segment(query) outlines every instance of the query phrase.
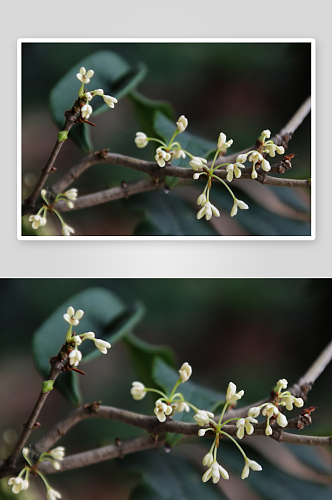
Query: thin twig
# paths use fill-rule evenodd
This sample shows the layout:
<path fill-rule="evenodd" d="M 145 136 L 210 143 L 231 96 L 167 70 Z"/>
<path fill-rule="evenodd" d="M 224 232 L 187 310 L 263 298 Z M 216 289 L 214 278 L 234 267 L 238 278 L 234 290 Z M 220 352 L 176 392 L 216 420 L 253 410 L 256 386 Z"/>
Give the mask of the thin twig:
<path fill-rule="evenodd" d="M 20 455 L 23 448 L 32 430 L 40 412 L 50 392 L 45 392 L 41 391 L 36 402 L 34 407 L 27 421 L 23 426 L 23 430 L 12 452 L 6 460 L 6 464 L 9 468 L 14 466 L 16 461 Z M 55 357 L 50 359 L 51 365 L 51 369 L 50 374 L 48 380 L 55 381 L 57 377 L 62 370 L 62 363 Z"/>
<path fill-rule="evenodd" d="M 147 417 L 153 419 L 155 423 L 155 427 L 161 431 L 161 435 L 158 431 L 153 432 L 154 440 L 150 435 L 121 443 L 121 445 L 110 445 L 74 455 L 68 456 L 61 462 L 61 471 L 69 470 L 86 466 L 125 455 L 131 453 L 159 446 L 165 443 L 164 433 L 179 430 L 178 424 L 180 424 L 180 433 L 189 436 L 197 436 L 198 426 L 194 424 L 180 423 L 169 420 L 160 425 L 157 421 L 155 417 Z M 272 424 L 273 431 L 271 438 L 279 442 L 301 445 L 332 446 L 332 439 L 329 437 L 321 437 L 292 434 L 286 432 L 276 424 Z M 290 420 L 287 428 L 301 428 L 310 423 L 305 417 L 301 417 Z M 251 439 L 255 437 L 265 435 L 265 431 L 266 423 L 255 424 L 255 429 L 254 434 L 245 437 Z M 39 468 L 43 473 L 50 474 L 56 472 L 51 463 L 44 462 Z M 235 437 L 238 429 L 235 425 L 226 425 L 222 429 L 230 435 Z M 141 424 L 143 423 L 142 416 L 138 416 Z"/>
<path fill-rule="evenodd" d="M 42 170 L 41 175 L 33 191 L 29 197 L 23 202 L 23 209 L 35 207 L 34 206 L 41 190 L 46 181 L 54 163 L 62 147 L 65 140 L 61 141 L 57 140 L 49 158 L 45 166 Z M 65 113 L 66 118 L 64 126 L 63 131 L 69 132 L 75 122 L 76 118 L 75 108 L 73 108 Z"/>
<path fill-rule="evenodd" d="M 332 341 L 331 341 L 312 364 L 308 370 L 289 390 L 294 397 L 301 397 L 305 401 L 307 400 L 307 396 L 317 378 L 318 378 L 332 359 Z M 233 418 L 246 416 L 247 412 L 251 407 L 260 405 L 266 402 L 270 402 L 273 398 L 271 397 L 246 406 L 236 409 L 231 409 L 226 412 L 225 416 L 225 420 L 229 418 Z"/>
<path fill-rule="evenodd" d="M 300 125 L 306 117 L 311 111 L 311 97 L 309 96 L 306 100 L 295 113 L 285 126 L 280 131 L 278 134 L 271 138 L 275 144 L 280 145 L 287 149 L 289 140 L 291 139 L 295 131 Z M 236 159 L 239 154 L 243 154 L 256 148 L 256 146 L 252 146 L 243 150 L 228 156 L 222 156 L 217 159 L 215 164 L 218 165 L 226 162 L 230 163 L 234 163 Z"/>

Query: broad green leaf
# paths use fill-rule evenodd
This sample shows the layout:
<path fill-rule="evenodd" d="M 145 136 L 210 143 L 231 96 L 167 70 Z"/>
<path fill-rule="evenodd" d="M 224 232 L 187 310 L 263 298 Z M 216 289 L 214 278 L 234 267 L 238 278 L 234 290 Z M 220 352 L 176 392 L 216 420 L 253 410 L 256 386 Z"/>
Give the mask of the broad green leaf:
<path fill-rule="evenodd" d="M 175 195 L 171 192 L 167 194 L 160 192 L 150 192 L 135 196 L 126 201 L 126 206 L 133 210 L 138 211 L 143 213 L 143 219 L 134 230 L 134 235 L 140 235 L 149 236 L 154 235 L 159 236 L 214 236 L 218 234 L 212 225 L 196 219 L 196 212 L 186 202 Z"/>
<path fill-rule="evenodd" d="M 317 484 L 311 481 L 301 480 L 282 472 L 271 463 L 267 461 L 259 454 L 247 448 L 243 445 L 246 453 L 249 458 L 258 462 L 262 467 L 262 471 L 256 472 L 250 471 L 249 478 L 245 480 L 248 481 L 251 488 L 258 493 L 269 500 L 300 500 L 310 500 L 314 499 L 325 500 L 329 500 L 332 495 L 332 487 L 328 485 Z M 224 442 L 219 447 L 218 454 L 219 460 L 229 473 L 241 475 L 244 464 L 243 457 L 233 444 L 228 442 Z"/>
<path fill-rule="evenodd" d="M 92 90 L 102 88 L 105 94 L 113 96 L 119 100 L 135 88 L 145 75 L 146 71 L 144 64 L 138 63 L 135 67 L 131 67 L 122 57 L 115 53 L 110 51 L 100 51 L 89 56 L 76 63 L 56 85 L 52 90 L 50 94 L 50 107 L 52 118 L 61 131 L 63 128 L 65 119 L 64 112 L 71 108 L 77 98 L 80 86 L 80 82 L 77 80 L 76 75 L 82 66 L 87 69 L 93 69 L 95 73 L 90 82 L 86 87 L 88 90 Z M 72 128 L 68 136 L 86 153 L 91 152 L 93 148 L 89 134 L 89 125 L 85 124 L 76 124 Z M 94 111 L 92 117 L 110 109 L 104 102 L 101 96 L 96 96 L 91 103 Z"/>
<path fill-rule="evenodd" d="M 198 408 L 214 412 L 225 399 L 225 394 L 217 392 L 194 383 L 190 380 L 182 384 L 178 387 L 177 392 L 181 392 L 187 401 L 188 401 Z M 179 373 L 166 364 L 162 359 L 156 358 L 154 363 L 153 372 L 153 378 L 158 385 L 161 386 L 169 395 L 179 377 Z M 174 419 L 187 422 L 192 421 L 194 414 L 192 410 L 189 413 L 183 412 L 175 414 Z M 172 445 L 179 442 L 182 436 L 177 434 L 168 434 L 167 438 L 167 442 Z"/>
<path fill-rule="evenodd" d="M 104 330 L 104 340 L 105 340 L 112 344 L 124 338 L 127 334 L 131 332 L 136 325 L 141 321 L 145 313 L 145 309 L 142 303 L 136 301 L 132 306 L 127 308 L 111 320 L 109 324 L 105 325 Z M 85 342 L 83 346 L 87 345 L 90 349 L 84 357 L 82 361 L 84 363 L 88 362 L 102 355 L 102 354 L 99 350 L 94 348 L 94 344 Z M 82 350 L 84 355 L 83 348 Z"/>
<path fill-rule="evenodd" d="M 35 333 L 33 339 L 33 354 L 36 367 L 46 380 L 50 370 L 49 358 L 57 354 L 65 340 L 65 336 L 69 326 L 63 319 L 63 315 L 69 306 L 73 306 L 75 310 L 82 309 L 85 313 L 79 324 L 75 329 L 77 334 L 93 331 L 97 337 L 114 343 L 127 333 L 142 317 L 143 307 L 138 303 L 133 310 L 128 310 L 123 302 L 111 292 L 102 288 L 89 288 L 70 298 L 55 311 L 39 328 Z M 66 372 L 59 375 L 55 385 L 62 395 L 74 405 L 78 405 L 80 401 L 78 382 L 78 374 L 73 372 Z M 84 356 L 87 346 L 90 350 L 94 345 L 93 341 L 86 340 L 80 349 Z M 95 353 L 87 356 L 88 360 L 95 358 Z M 99 351 L 95 349 L 96 355 L 99 355 Z"/>
<path fill-rule="evenodd" d="M 172 106 L 168 102 L 164 101 L 153 100 L 146 97 L 141 94 L 136 90 L 128 95 L 141 126 L 141 131 L 145 133 L 149 137 L 155 137 L 155 130 L 153 126 L 156 112 L 157 110 L 169 119 L 174 121 L 174 112 Z"/>
<path fill-rule="evenodd" d="M 155 382 L 152 376 L 152 372 L 155 359 L 158 357 L 162 359 L 166 363 L 171 366 L 175 366 L 174 354 L 170 348 L 161 345 L 156 346 L 149 344 L 138 338 L 133 334 L 128 334 L 123 340 L 128 349 L 134 367 L 137 372 L 140 379 L 147 387 L 155 387 Z"/>
<path fill-rule="evenodd" d="M 216 151 L 217 145 L 217 141 L 213 142 L 191 134 L 186 131 L 176 136 L 175 141 L 179 141 L 183 149 L 191 153 L 192 155 L 207 158 L 211 153 Z M 176 124 L 163 115 L 162 113 L 157 111 L 155 115 L 154 125 L 154 129 L 157 134 L 163 138 L 167 144 L 176 129 Z M 190 168 L 189 163 L 190 159 L 188 156 L 184 159 L 173 160 L 172 164 Z M 166 183 L 169 188 L 173 187 L 181 180 L 178 178 L 166 177 Z"/>
<path fill-rule="evenodd" d="M 126 456 L 121 465 L 127 470 L 137 472 L 141 474 L 143 478 L 143 485 L 132 492 L 129 500 L 194 500 L 198 499 L 211 500 L 226 500 L 224 495 L 211 482 L 207 483 L 203 483 L 201 479 L 202 471 L 197 467 L 192 464 L 183 457 L 175 456 L 173 452 L 167 454 L 161 450 L 155 450 L 151 452 L 141 452 L 138 460 L 136 455 Z M 142 496 L 142 492 L 149 492 L 147 497 Z M 153 496 L 153 492 L 158 496 Z"/>
<path fill-rule="evenodd" d="M 239 224 L 247 230 L 250 234 L 260 236 L 307 236 L 311 234 L 310 225 L 305 222 L 279 216 L 259 206 L 256 202 L 240 191 L 232 186 L 232 190 L 237 198 L 242 200 L 249 205 L 249 210 L 239 210 L 236 219 Z M 219 210 L 224 210 L 230 214 L 233 205 L 233 201 L 224 186 L 220 186 L 215 183 L 211 191 L 210 200 Z"/>

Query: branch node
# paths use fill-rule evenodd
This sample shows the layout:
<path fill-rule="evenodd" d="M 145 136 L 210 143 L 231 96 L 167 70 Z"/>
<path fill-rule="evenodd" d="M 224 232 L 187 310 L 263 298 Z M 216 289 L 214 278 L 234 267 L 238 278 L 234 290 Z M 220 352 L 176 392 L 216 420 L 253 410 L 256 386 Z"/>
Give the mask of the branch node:
<path fill-rule="evenodd" d="M 101 401 L 95 401 L 91 403 L 83 405 L 84 410 L 87 410 L 91 412 L 98 412 L 100 407 Z"/>

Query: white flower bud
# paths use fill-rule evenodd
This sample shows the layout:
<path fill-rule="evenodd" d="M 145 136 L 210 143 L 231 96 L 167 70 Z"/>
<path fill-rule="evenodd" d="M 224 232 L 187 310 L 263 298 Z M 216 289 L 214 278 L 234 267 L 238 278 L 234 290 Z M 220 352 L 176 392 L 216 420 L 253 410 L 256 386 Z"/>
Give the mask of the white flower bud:
<path fill-rule="evenodd" d="M 276 149 L 277 153 L 281 155 L 282 153 L 283 155 L 285 151 L 284 147 L 280 146 L 277 146 Z"/>
<path fill-rule="evenodd" d="M 287 419 L 285 415 L 279 412 L 277 416 L 277 421 L 278 425 L 282 427 L 286 427 L 288 424 L 288 423 Z"/>
<path fill-rule="evenodd" d="M 197 172 L 198 171 L 202 169 L 205 163 L 206 165 L 207 161 L 207 160 L 203 158 L 199 157 L 193 156 L 192 160 L 189 163 L 193 170 Z"/>
<path fill-rule="evenodd" d="M 267 130 L 263 130 L 261 134 L 262 138 L 262 140 L 267 139 L 265 138 L 270 138 L 271 134 L 270 130 L 266 129 Z"/>
<path fill-rule="evenodd" d="M 173 410 L 171 406 L 166 404 L 159 400 L 158 399 L 155 403 L 155 407 L 154 412 L 160 422 L 164 422 L 166 420 L 166 416 L 170 415 L 171 414 Z"/>
<path fill-rule="evenodd" d="M 47 500 L 56 500 L 56 498 L 61 499 L 62 494 L 61 496 L 60 492 L 57 491 L 49 487 L 46 494 Z"/>
<path fill-rule="evenodd" d="M 107 349 L 112 347 L 111 346 L 107 341 L 104 341 L 100 339 L 94 339 L 96 338 L 92 339 L 94 341 L 95 345 L 101 353 L 106 354 L 107 354 Z"/>
<path fill-rule="evenodd" d="M 181 115 L 176 123 L 179 133 L 185 132 L 184 131 L 187 127 L 188 126 L 188 122 L 187 118 L 183 115 Z"/>
<path fill-rule="evenodd" d="M 62 461 L 65 455 L 65 448 L 60 446 L 59 446 L 47 453 L 49 455 L 56 460 Z"/>
<path fill-rule="evenodd" d="M 228 148 L 233 144 L 233 140 L 232 139 L 226 142 L 226 136 L 225 134 L 221 132 L 218 139 L 217 148 L 219 152 Z"/>
<path fill-rule="evenodd" d="M 258 407 L 253 407 L 248 410 L 248 416 L 253 418 L 257 418 L 255 417 L 259 416 L 260 412 L 260 408 Z"/>
<path fill-rule="evenodd" d="M 213 462 L 213 454 L 210 452 L 204 456 L 204 457 L 202 461 L 203 465 L 206 466 L 211 467 L 211 466 Z M 199 431 L 200 432 L 202 429 Z"/>
<path fill-rule="evenodd" d="M 192 373 L 192 369 L 190 365 L 186 362 L 184 363 L 183 363 L 179 371 L 180 376 L 183 383 L 189 380 L 190 377 Z"/>
<path fill-rule="evenodd" d="M 137 132 L 136 135 L 135 142 L 137 147 L 139 148 L 143 148 L 148 144 L 147 135 L 142 132 Z"/>
<path fill-rule="evenodd" d="M 69 363 L 74 367 L 78 366 L 78 365 L 82 358 L 82 354 L 79 350 L 75 349 L 73 349 L 69 354 Z"/>
<path fill-rule="evenodd" d="M 111 96 L 106 95 L 102 95 L 104 101 L 110 108 L 114 108 L 114 104 L 118 102 L 119 101 L 115 98 Z"/>
<path fill-rule="evenodd" d="M 261 168 L 265 171 L 267 172 L 271 170 L 271 167 L 269 162 L 265 159 L 262 160 Z"/>
<path fill-rule="evenodd" d="M 236 386 L 234 383 L 230 382 L 228 386 L 227 392 L 226 395 L 226 401 L 229 403 L 233 403 L 240 399 L 244 395 L 244 391 L 242 390 L 237 393 L 236 392 Z"/>
<path fill-rule="evenodd" d="M 64 224 L 62 226 L 62 234 L 65 236 L 70 236 L 70 235 L 75 233 L 74 227 L 73 229 L 71 226 Z"/>
<path fill-rule="evenodd" d="M 197 203 L 198 205 L 202 205 L 203 206 L 206 202 L 207 201 L 206 198 L 205 194 L 201 194 L 197 199 Z M 198 174 L 194 174 L 194 176 L 196 175 Z"/>
<path fill-rule="evenodd" d="M 86 104 L 81 107 L 81 115 L 83 119 L 88 119 L 92 113 L 93 111 L 92 105 Z"/>
<path fill-rule="evenodd" d="M 131 394 L 135 400 L 139 400 L 143 399 L 146 395 L 145 386 L 140 382 L 135 381 L 135 382 L 132 383 L 132 387 L 130 391 Z"/>
<path fill-rule="evenodd" d="M 162 148 L 157 148 L 156 152 L 155 159 L 160 167 L 164 167 L 166 163 L 166 161 L 169 161 L 171 157 L 171 155 L 167 152 L 161 149 Z"/>

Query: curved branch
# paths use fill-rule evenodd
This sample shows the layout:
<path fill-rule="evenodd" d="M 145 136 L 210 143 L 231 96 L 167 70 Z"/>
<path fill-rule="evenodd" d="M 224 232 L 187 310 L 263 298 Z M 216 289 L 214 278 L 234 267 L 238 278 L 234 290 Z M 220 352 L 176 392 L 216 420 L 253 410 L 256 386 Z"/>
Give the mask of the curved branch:
<path fill-rule="evenodd" d="M 278 145 L 280 145 L 287 149 L 289 140 L 292 138 L 293 134 L 303 121 L 310 112 L 311 108 L 311 97 L 310 95 L 295 113 L 285 126 L 280 131 L 276 136 L 272 137 L 273 142 Z M 246 153 L 250 151 L 257 146 L 252 146 L 243 150 L 228 156 L 220 157 L 216 160 L 216 165 L 227 162 L 231 163 L 235 162 L 238 155 Z"/>
<path fill-rule="evenodd" d="M 61 141 L 57 140 L 49 158 L 45 166 L 42 170 L 42 173 L 32 193 L 23 203 L 23 208 L 33 208 L 40 192 L 47 179 L 49 174 L 58 155 L 65 141 L 66 140 Z M 63 130 L 69 132 L 72 127 L 76 122 L 76 109 L 73 107 L 72 109 L 65 112 L 65 116 L 66 118 Z"/>

